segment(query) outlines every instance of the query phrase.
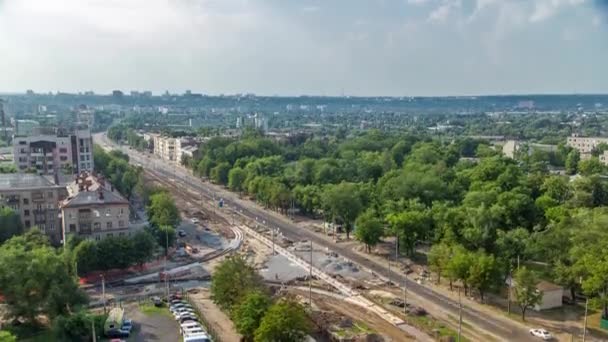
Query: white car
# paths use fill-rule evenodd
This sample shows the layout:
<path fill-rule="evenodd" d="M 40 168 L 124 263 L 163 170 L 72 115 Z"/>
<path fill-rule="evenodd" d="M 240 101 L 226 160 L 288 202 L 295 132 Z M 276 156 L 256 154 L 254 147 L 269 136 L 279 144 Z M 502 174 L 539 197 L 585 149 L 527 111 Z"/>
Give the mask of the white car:
<path fill-rule="evenodd" d="M 553 338 L 551 334 L 547 331 L 546 330 L 541 328 L 542 329 L 531 329 L 529 330 L 530 334 L 536 337 L 538 337 L 544 340 L 550 340 Z"/>
<path fill-rule="evenodd" d="M 183 311 L 182 311 L 174 313 L 174 318 L 177 320 L 179 320 L 184 317 L 191 316 L 196 317 L 196 313 L 192 310 L 185 310 Z"/>
<path fill-rule="evenodd" d="M 200 222 L 199 219 L 195 218 L 191 218 L 191 222 L 194 224 L 198 224 Z"/>
<path fill-rule="evenodd" d="M 186 322 L 188 323 L 181 324 L 180 327 L 181 333 L 184 334 L 185 332 L 195 328 L 202 329 L 202 325 L 200 323 L 196 322 Z"/>

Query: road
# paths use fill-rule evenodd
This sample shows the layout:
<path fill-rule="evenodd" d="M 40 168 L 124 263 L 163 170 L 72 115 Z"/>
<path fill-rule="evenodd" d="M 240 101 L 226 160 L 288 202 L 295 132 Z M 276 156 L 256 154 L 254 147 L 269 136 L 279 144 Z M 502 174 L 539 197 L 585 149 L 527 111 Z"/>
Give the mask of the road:
<path fill-rule="evenodd" d="M 310 240 L 317 244 L 327 248 L 374 272 L 387 278 L 397 279 L 400 284 L 407 280 L 407 290 L 440 307 L 447 313 L 455 317 L 459 316 L 459 306 L 458 302 L 425 286 L 389 272 L 387 268 L 368 259 L 346 247 L 327 240 L 310 230 L 300 228 L 288 219 L 262 209 L 250 201 L 239 199 L 237 195 L 229 192 L 215 185 L 204 182 L 174 166 L 170 165 L 151 156 L 146 157 L 135 151 L 117 146 L 104 135 L 99 134 L 95 136 L 95 140 L 105 145 L 120 149 L 129 155 L 132 161 L 139 163 L 148 171 L 172 179 L 176 182 L 182 182 L 207 197 L 215 199 L 223 198 L 225 206 L 234 208 L 243 215 L 272 227 L 280 229 L 284 236 L 294 241 L 303 240 Z M 490 333 L 504 341 L 538 341 L 519 325 L 506 319 L 498 319 L 470 307 L 462 307 L 463 322 L 471 326 Z"/>

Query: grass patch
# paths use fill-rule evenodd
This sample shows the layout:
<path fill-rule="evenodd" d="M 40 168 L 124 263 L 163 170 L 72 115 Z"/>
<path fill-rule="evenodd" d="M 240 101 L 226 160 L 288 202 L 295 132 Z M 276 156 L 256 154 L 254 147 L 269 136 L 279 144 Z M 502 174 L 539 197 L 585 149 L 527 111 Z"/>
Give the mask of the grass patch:
<path fill-rule="evenodd" d="M 142 313 L 149 316 L 152 315 L 158 315 L 171 316 L 169 310 L 165 307 L 157 307 L 151 304 L 141 304 L 139 308 Z"/>
<path fill-rule="evenodd" d="M 47 330 L 40 332 L 38 334 L 25 338 L 21 338 L 19 335 L 17 341 L 30 342 L 41 342 L 56 341 L 55 336 L 51 330 Z"/>

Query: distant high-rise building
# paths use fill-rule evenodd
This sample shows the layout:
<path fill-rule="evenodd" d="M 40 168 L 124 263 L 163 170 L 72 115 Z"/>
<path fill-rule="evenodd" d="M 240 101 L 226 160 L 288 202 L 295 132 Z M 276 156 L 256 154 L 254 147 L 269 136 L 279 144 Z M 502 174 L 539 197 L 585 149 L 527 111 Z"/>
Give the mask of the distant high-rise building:
<path fill-rule="evenodd" d="M 122 98 L 124 95 L 122 91 L 118 90 L 113 90 L 112 92 L 112 96 L 115 98 Z"/>
<path fill-rule="evenodd" d="M 237 117 L 236 120 L 236 127 L 237 129 L 241 128 L 242 124 L 242 119 L 241 117 Z"/>

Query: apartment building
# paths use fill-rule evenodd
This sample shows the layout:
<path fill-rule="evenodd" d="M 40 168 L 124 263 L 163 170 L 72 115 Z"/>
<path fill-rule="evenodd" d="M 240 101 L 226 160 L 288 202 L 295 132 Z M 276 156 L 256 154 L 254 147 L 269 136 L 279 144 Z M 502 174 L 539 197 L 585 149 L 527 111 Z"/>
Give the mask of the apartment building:
<path fill-rule="evenodd" d="M 27 229 L 36 227 L 46 234 L 53 243 L 59 244 L 62 239 L 61 219 L 60 210 L 58 204 L 69 196 L 65 186 L 58 185 L 47 177 L 35 174 L 0 174 L 0 207 L 10 207 L 18 214 L 23 225 Z"/>
<path fill-rule="evenodd" d="M 159 135 L 153 135 L 154 154 L 164 160 L 175 162 L 176 160 L 176 139 L 171 137 Z"/>
<path fill-rule="evenodd" d="M 180 164 L 183 155 L 190 155 L 191 157 L 196 148 L 191 148 L 198 145 L 198 141 L 191 137 L 180 137 L 176 138 L 155 134 L 151 134 L 153 141 L 153 151 L 155 155 L 164 160 Z"/>
<path fill-rule="evenodd" d="M 13 149 L 14 161 L 19 171 L 24 173 L 26 170 L 35 169 L 39 175 L 53 175 L 59 173 L 77 173 L 83 171 L 92 171 L 94 166 L 93 160 L 92 137 L 89 129 L 85 126 L 75 128 L 73 132 L 67 133 L 51 128 L 35 128 L 32 135 L 24 136 L 14 136 L 13 143 Z"/>
<path fill-rule="evenodd" d="M 567 138 L 567 145 L 573 148 L 578 150 L 582 156 L 586 154 L 590 154 L 599 144 L 604 143 L 608 144 L 608 138 L 594 137 L 582 137 L 575 135 Z"/>
<path fill-rule="evenodd" d="M 106 237 L 131 235 L 136 228 L 130 226 L 129 219 L 130 215 L 129 202 L 108 183 L 102 178 L 98 178 L 90 173 L 83 172 L 74 179 L 76 180 L 68 185 L 69 197 L 61 203 L 62 231 L 65 239 L 72 235 L 96 240 L 100 240 Z"/>

